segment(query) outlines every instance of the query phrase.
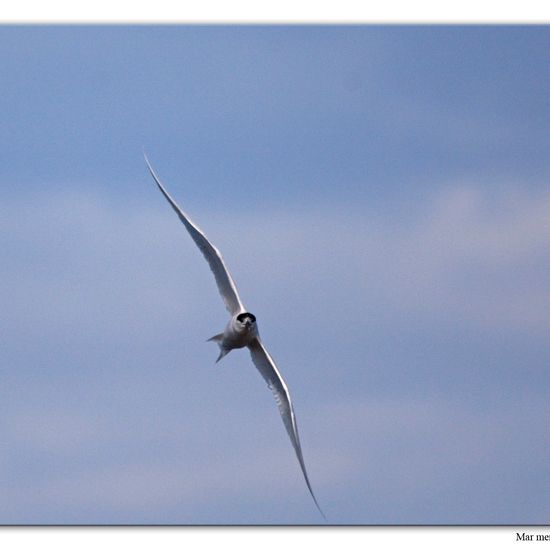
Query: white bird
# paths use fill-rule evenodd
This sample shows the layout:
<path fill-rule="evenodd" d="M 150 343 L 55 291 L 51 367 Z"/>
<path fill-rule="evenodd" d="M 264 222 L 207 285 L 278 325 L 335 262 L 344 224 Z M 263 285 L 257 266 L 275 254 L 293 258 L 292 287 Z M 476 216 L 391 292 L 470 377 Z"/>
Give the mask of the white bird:
<path fill-rule="evenodd" d="M 309 491 L 319 511 L 325 520 L 327 520 L 315 497 L 307 474 L 299 439 L 296 419 L 288 389 L 272 358 L 264 346 L 260 338 L 255 316 L 246 310 L 241 300 L 231 275 L 225 264 L 221 254 L 198 227 L 171 197 L 162 184 L 153 169 L 147 157 L 144 152 L 144 157 L 150 172 L 160 190 L 182 222 L 207 261 L 214 276 L 220 293 L 231 316 L 223 332 L 212 337 L 208 341 L 214 341 L 218 344 L 220 351 L 216 363 L 233 349 L 248 347 L 253 362 L 274 395 L 284 424 L 294 449 Z"/>

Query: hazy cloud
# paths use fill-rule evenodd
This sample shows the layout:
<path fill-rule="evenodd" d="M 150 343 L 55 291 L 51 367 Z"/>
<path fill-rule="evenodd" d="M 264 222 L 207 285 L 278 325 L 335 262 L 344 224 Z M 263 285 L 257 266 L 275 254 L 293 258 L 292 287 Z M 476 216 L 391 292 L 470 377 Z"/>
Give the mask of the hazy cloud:
<path fill-rule="evenodd" d="M 344 522 L 470 522 L 541 521 L 536 491 L 520 505 L 494 504 L 514 497 L 520 483 L 531 484 L 527 470 L 543 468 L 548 457 L 547 404 L 536 395 L 538 371 L 523 371 L 533 378 L 514 396 L 505 374 L 500 393 L 454 392 L 445 397 L 429 389 L 433 379 L 452 376 L 432 357 L 424 369 L 411 373 L 416 357 L 390 365 L 377 349 L 377 338 L 399 337 L 404 317 L 433 328 L 443 321 L 490 335 L 494 331 L 527 331 L 541 339 L 548 327 L 547 252 L 550 241 L 550 196 L 544 192 L 529 196 L 512 186 L 490 194 L 472 184 L 455 186 L 426 200 L 420 209 L 399 218 L 331 205 L 308 210 L 232 212 L 188 208 L 224 253 L 245 298 L 265 317 L 259 321 L 294 394 L 311 479 L 332 520 Z M 137 204 L 122 210 L 98 195 L 75 193 L 31 196 L 2 203 L 2 245 L 11 260 L 3 264 L 4 402 L 3 516 L 7 522 L 120 521 L 196 522 L 271 521 L 258 510 L 230 512 L 235 503 L 272 499 L 283 521 L 316 521 L 271 397 L 244 353 L 234 352 L 221 367 L 212 367 L 215 350 L 202 341 L 224 325 L 225 313 L 206 265 L 166 205 Z M 499 371 L 476 374 L 461 370 L 463 379 L 498 385 Z M 375 395 L 388 374 L 395 387 Z M 333 340 L 334 346 L 318 345 L 319 333 Z M 354 340 L 351 351 L 345 348 L 361 331 L 369 337 Z M 355 323 L 351 335 L 346 318 Z M 413 375 L 418 383 L 406 386 Z"/>

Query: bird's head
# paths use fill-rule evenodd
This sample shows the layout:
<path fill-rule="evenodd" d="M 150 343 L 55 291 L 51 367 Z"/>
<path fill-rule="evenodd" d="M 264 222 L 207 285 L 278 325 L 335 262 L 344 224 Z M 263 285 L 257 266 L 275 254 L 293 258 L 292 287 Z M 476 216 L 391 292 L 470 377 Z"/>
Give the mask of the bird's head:
<path fill-rule="evenodd" d="M 239 325 L 243 328 L 245 329 L 249 329 L 253 327 L 255 325 L 256 321 L 256 317 L 251 313 L 247 312 L 244 312 L 237 315 L 236 320 Z"/>

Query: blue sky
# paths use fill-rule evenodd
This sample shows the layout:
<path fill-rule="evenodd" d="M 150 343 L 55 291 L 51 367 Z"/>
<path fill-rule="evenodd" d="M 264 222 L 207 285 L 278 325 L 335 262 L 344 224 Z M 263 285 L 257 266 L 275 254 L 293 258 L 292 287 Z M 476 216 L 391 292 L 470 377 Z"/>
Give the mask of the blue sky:
<path fill-rule="evenodd" d="M 1 200 L 2 287 L 0 523 L 28 523 L 299 524 L 319 522 L 272 397 L 244 351 L 234 352 L 214 367 L 217 350 L 204 340 L 222 329 L 227 316 L 206 263 L 148 175 L 141 153 L 143 146 L 169 190 L 223 253 L 248 308 L 258 316 L 262 336 L 286 379 L 295 403 L 305 459 L 315 493 L 332 524 L 549 523 L 550 513 L 548 464 L 550 460 L 549 412 L 550 248 L 550 32 L 547 27 L 223 26 L 0 27 L 1 111 Z"/>

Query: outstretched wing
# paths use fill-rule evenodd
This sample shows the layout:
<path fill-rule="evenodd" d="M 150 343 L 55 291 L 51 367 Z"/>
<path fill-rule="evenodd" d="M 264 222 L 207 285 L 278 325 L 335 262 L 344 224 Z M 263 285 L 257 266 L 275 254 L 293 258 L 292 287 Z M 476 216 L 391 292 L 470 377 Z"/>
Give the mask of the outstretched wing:
<path fill-rule="evenodd" d="M 259 338 L 255 338 L 248 346 L 254 364 L 263 377 L 266 382 L 273 393 L 286 429 L 293 446 L 310 493 L 323 518 L 326 518 L 319 505 L 312 490 L 306 469 L 301 449 L 295 415 L 292 405 L 288 389 L 273 360 L 261 342 Z"/>
<path fill-rule="evenodd" d="M 154 171 L 147 157 L 144 152 L 144 157 L 150 172 L 160 190 L 185 226 L 194 241 L 202 253 L 214 275 L 219 291 L 225 303 L 227 309 L 231 315 L 245 311 L 244 307 L 239 296 L 234 282 L 225 264 L 221 254 L 217 249 L 207 238 L 195 223 L 188 217 L 167 192 Z"/>

